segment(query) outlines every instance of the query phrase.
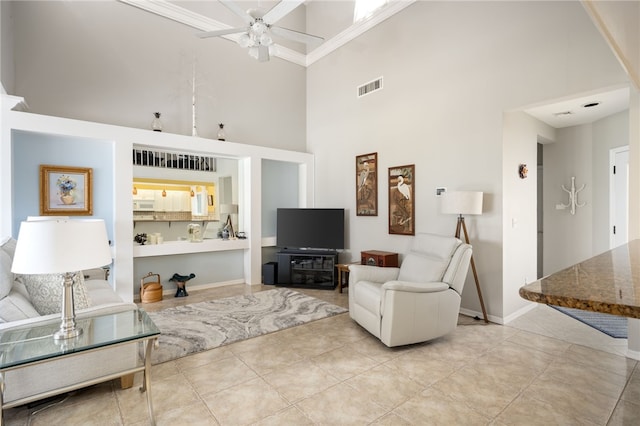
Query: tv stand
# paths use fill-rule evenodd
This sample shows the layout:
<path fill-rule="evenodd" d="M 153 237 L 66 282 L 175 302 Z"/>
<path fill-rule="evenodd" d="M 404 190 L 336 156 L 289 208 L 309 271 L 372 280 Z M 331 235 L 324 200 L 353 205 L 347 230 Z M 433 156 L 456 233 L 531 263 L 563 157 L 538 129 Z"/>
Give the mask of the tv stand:
<path fill-rule="evenodd" d="M 278 267 L 278 285 L 281 286 L 322 289 L 334 289 L 336 285 L 336 278 L 335 267 L 338 263 L 338 252 L 334 250 L 302 250 L 286 249 L 277 253 Z"/>

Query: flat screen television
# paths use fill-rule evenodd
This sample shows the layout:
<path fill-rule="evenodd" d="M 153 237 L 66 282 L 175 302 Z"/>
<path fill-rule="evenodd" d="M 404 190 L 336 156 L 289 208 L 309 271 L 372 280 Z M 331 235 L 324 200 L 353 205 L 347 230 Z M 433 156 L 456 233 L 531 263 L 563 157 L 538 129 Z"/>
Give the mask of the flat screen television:
<path fill-rule="evenodd" d="M 277 214 L 276 243 L 278 247 L 290 249 L 314 249 L 335 250 L 344 249 L 344 209 L 334 208 L 277 208 Z"/>

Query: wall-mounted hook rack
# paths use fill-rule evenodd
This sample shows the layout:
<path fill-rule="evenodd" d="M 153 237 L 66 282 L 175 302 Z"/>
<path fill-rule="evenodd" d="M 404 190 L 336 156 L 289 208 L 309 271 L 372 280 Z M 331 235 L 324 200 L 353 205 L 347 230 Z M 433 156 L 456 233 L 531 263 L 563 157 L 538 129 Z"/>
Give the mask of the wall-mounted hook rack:
<path fill-rule="evenodd" d="M 570 207 L 570 213 L 575 216 L 576 207 L 582 207 L 586 205 L 586 202 L 580 203 L 579 204 L 577 194 L 585 188 L 585 183 L 578 189 L 576 189 L 575 184 L 575 177 L 571 177 L 571 189 L 567 189 L 564 185 L 560 185 L 564 191 L 568 193 L 569 197 L 569 203 L 565 204 L 561 203 L 562 208 Z"/>

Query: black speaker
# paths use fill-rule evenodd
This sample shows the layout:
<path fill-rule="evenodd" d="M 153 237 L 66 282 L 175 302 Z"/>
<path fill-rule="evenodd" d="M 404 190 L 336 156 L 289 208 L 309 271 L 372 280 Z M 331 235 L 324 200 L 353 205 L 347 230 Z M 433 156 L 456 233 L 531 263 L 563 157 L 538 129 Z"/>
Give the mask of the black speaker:
<path fill-rule="evenodd" d="M 272 285 L 277 284 L 277 266 L 278 266 L 277 262 L 269 262 L 265 264 L 264 263 L 262 273 L 263 271 L 263 284 Z"/>

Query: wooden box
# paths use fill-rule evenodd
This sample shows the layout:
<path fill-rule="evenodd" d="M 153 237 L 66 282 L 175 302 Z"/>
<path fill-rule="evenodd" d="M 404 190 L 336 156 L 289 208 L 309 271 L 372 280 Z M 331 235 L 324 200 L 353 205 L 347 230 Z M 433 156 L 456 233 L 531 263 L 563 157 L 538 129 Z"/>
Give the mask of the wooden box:
<path fill-rule="evenodd" d="M 399 266 L 397 253 L 383 251 L 373 250 L 367 251 L 361 251 L 361 265 L 367 265 L 383 267 L 397 267 Z"/>

